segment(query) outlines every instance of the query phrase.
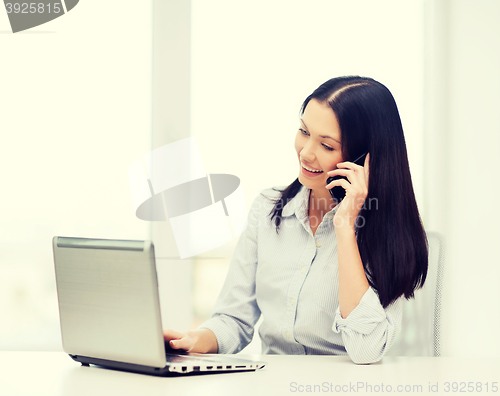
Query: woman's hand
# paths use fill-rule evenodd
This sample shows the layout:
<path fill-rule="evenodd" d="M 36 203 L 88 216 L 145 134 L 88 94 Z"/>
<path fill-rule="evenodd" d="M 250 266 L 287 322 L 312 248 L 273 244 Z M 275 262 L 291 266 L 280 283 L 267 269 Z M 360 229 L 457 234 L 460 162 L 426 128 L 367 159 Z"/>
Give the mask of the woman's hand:
<path fill-rule="evenodd" d="M 345 189 L 346 194 L 337 211 L 333 220 L 335 228 L 344 227 L 354 228 L 356 219 L 366 199 L 368 192 L 369 168 L 369 154 L 367 154 L 364 163 L 364 167 L 351 162 L 344 162 L 336 164 L 339 169 L 327 172 L 329 177 L 338 176 L 345 176 L 349 181 L 342 179 L 334 180 L 326 186 L 329 189 L 335 186 L 341 186 Z"/>
<path fill-rule="evenodd" d="M 169 329 L 164 329 L 163 331 L 164 339 L 172 349 L 179 349 L 184 350 L 188 352 L 192 350 L 195 345 L 195 341 L 191 335 L 187 332 L 185 333 L 176 331 Z"/>
<path fill-rule="evenodd" d="M 215 334 L 210 330 L 206 328 L 202 328 L 193 331 L 181 332 L 169 329 L 164 329 L 163 332 L 165 342 L 173 349 L 178 349 L 195 353 L 218 353 L 218 343 Z"/>

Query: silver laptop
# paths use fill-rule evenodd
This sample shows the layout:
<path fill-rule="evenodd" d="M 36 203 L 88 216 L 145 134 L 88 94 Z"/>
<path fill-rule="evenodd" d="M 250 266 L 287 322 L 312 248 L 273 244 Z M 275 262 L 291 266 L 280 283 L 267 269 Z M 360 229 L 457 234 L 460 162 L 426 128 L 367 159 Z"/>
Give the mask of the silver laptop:
<path fill-rule="evenodd" d="M 238 359 L 214 354 L 210 355 L 186 353 L 170 349 L 166 344 L 163 337 L 154 249 L 152 241 L 75 238 L 55 236 L 53 240 L 53 248 L 63 348 L 74 360 L 86 365 L 91 364 L 115 369 L 157 375 L 175 375 L 240 371 L 254 371 L 263 367 L 266 362 Z"/>

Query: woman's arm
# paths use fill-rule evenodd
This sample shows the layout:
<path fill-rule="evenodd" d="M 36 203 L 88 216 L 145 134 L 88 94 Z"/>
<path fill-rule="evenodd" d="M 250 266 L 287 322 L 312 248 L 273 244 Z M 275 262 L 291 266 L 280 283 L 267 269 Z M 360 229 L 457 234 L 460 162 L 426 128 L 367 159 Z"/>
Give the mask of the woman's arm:
<path fill-rule="evenodd" d="M 326 187 L 341 186 L 347 191 L 345 197 L 339 205 L 333 221 L 337 238 L 338 254 L 339 298 L 339 302 L 342 318 L 346 318 L 358 304 L 369 287 L 360 255 L 355 234 L 355 224 L 359 213 L 368 194 L 369 162 L 370 156 L 368 152 L 363 167 L 352 162 L 344 162 L 337 164 L 338 169 L 328 172 L 328 176 L 344 176 L 349 180 L 341 179 L 332 182 Z"/>
<path fill-rule="evenodd" d="M 339 292 L 339 307 L 336 313 L 332 330 L 341 333 L 345 348 L 353 362 L 360 364 L 372 363 L 381 359 L 385 353 L 392 345 L 401 327 L 402 313 L 402 297 L 384 310 L 376 293 L 369 285 L 360 255 L 355 233 L 355 222 L 368 193 L 369 165 L 369 153 L 365 160 L 364 167 L 349 162 L 339 163 L 337 170 L 328 172 L 329 176 L 339 175 L 347 177 L 349 181 L 341 179 L 332 182 L 328 186 L 340 185 L 346 189 L 346 195 L 339 207 L 334 218 L 334 223 L 337 240 Z"/>
<path fill-rule="evenodd" d="M 384 310 L 376 293 L 369 285 L 359 252 L 354 228 L 346 222 L 342 225 L 338 224 L 335 228 L 337 240 L 339 293 L 339 307 L 335 316 L 333 327 L 333 331 L 341 333 L 345 348 L 353 362 L 357 364 L 366 364 L 373 363 L 381 359 L 385 353 L 392 345 L 401 327 L 402 313 L 402 297 Z"/>
<path fill-rule="evenodd" d="M 342 318 L 345 318 L 354 310 L 369 287 L 360 255 L 355 234 L 354 228 L 347 224 L 335 228 L 337 238 L 338 260 L 339 294 L 339 305 Z"/>
<path fill-rule="evenodd" d="M 354 229 L 346 226 L 344 227 L 336 227 L 338 257 L 339 307 L 334 320 L 333 331 L 341 333 L 345 348 L 353 362 L 357 364 L 369 364 L 380 360 L 392 345 L 401 327 L 402 313 L 402 297 L 384 310 L 376 293 L 369 285 L 360 256 Z"/>
<path fill-rule="evenodd" d="M 236 353 L 250 343 L 253 337 L 254 327 L 261 314 L 256 302 L 255 289 L 255 280 L 257 265 L 257 234 L 262 208 L 262 196 L 259 195 L 254 201 L 249 213 L 247 227 L 240 237 L 233 254 L 227 276 L 214 308 L 212 317 L 204 322 L 195 331 L 180 332 L 168 329 L 164 330 L 164 338 L 172 349 L 181 349 L 201 353 Z"/>
<path fill-rule="evenodd" d="M 384 309 L 381 304 L 377 294 L 370 286 L 356 307 L 346 318 L 342 318 L 339 308 L 335 315 L 332 330 L 337 333 L 341 334 L 344 345 L 352 361 L 357 364 L 369 364 L 379 361 L 392 346 L 401 328 L 402 316 L 402 307 L 404 296 L 401 297 Z"/>

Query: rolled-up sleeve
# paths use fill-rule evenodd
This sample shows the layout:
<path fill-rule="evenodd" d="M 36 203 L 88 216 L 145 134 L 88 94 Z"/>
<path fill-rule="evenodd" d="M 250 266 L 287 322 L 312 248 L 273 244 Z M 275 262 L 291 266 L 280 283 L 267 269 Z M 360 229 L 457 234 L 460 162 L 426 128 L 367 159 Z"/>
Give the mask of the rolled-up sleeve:
<path fill-rule="evenodd" d="M 258 253 L 257 244 L 257 235 L 262 207 L 262 198 L 260 194 L 254 201 L 248 215 L 246 229 L 241 235 L 231 259 L 227 276 L 215 305 L 211 318 L 201 324 L 198 328 L 207 328 L 213 331 L 216 337 L 218 345 L 218 353 L 228 354 L 237 353 L 250 343 L 253 337 L 254 327 L 259 318 L 261 313 L 256 301 L 255 286 Z"/>
<path fill-rule="evenodd" d="M 379 361 L 390 348 L 401 328 L 403 295 L 384 309 L 381 304 L 378 296 L 373 289 L 369 287 L 354 310 L 345 318 L 342 318 L 339 307 L 337 308 L 334 319 L 332 330 L 337 333 L 341 333 L 342 339 L 347 352 L 353 362 L 357 364 L 367 364 Z"/>

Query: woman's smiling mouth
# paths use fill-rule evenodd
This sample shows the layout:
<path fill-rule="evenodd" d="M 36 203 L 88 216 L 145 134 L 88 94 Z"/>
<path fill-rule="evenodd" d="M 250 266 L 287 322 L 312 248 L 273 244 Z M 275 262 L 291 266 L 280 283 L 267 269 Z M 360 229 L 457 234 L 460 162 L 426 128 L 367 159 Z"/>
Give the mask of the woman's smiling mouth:
<path fill-rule="evenodd" d="M 313 177 L 321 175 L 323 172 L 324 171 L 317 170 L 313 170 L 313 168 L 306 167 L 303 163 L 301 163 L 302 167 L 302 173 L 309 177 Z"/>
<path fill-rule="evenodd" d="M 302 167 L 308 171 L 312 173 L 322 173 L 323 171 L 306 166 L 304 163 L 301 163 Z"/>

